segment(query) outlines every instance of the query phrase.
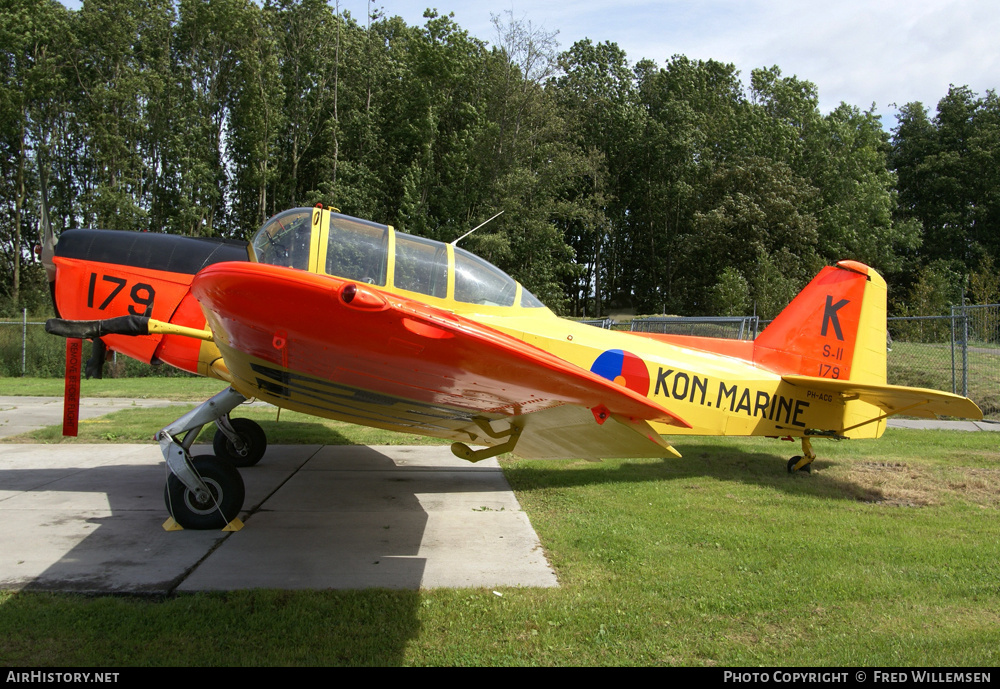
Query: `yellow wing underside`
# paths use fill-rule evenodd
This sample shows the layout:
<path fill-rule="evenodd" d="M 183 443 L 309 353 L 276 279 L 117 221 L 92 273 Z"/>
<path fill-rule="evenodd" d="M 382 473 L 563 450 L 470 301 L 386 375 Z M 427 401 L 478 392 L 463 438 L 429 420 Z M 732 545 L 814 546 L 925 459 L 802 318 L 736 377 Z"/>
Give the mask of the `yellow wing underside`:
<path fill-rule="evenodd" d="M 588 408 L 565 404 L 518 416 L 472 412 L 445 405 L 433 405 L 376 393 L 285 370 L 236 350 L 225 348 L 226 360 L 233 377 L 233 386 L 245 396 L 261 399 L 277 406 L 312 415 L 399 432 L 421 434 L 474 445 L 495 446 L 504 441 L 486 436 L 475 421 L 476 417 L 488 419 L 495 431 L 502 432 L 514 425 L 523 429 L 514 452 L 523 458 L 532 459 L 681 456 L 646 421 L 613 415 L 600 424 Z"/>

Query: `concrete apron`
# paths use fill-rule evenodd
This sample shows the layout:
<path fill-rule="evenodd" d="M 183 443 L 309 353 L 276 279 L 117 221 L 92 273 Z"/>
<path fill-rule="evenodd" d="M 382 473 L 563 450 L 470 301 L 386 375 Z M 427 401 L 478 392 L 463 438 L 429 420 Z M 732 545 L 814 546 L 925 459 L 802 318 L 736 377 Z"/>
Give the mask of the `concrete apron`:
<path fill-rule="evenodd" d="M 262 588 L 313 589 L 558 586 L 538 539 L 494 459 L 470 466 L 441 446 L 272 446 L 258 466 L 240 470 L 247 486 L 243 530 L 233 533 L 214 531 L 165 532 L 160 526 L 167 517 L 163 497 L 166 468 L 156 445 L 23 445 L 0 445 L 0 589 L 165 594 L 170 592 Z"/>

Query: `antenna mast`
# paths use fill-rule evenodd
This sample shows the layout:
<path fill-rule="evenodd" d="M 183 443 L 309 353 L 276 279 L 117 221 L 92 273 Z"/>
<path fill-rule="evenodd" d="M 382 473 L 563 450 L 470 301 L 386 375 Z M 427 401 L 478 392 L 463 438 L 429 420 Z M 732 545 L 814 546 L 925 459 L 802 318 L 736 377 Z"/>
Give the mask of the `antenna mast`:
<path fill-rule="evenodd" d="M 501 211 L 479 225 L 474 228 L 453 241 L 450 243 L 454 246 L 457 246 L 458 242 L 460 241 L 485 225 L 490 222 L 497 217 L 506 211 L 501 210 Z"/>

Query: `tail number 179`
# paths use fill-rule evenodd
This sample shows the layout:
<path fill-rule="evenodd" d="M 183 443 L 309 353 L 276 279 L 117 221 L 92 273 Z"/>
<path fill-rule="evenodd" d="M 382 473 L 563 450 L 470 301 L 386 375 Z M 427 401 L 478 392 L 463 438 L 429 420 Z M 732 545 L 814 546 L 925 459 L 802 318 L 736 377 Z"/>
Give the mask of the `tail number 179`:
<path fill-rule="evenodd" d="M 136 282 L 132 286 L 128 293 L 131 301 L 128 307 L 129 314 L 137 316 L 149 316 L 152 312 L 155 295 L 155 290 L 150 284 Z M 100 275 L 101 283 L 109 283 L 113 286 L 110 291 L 97 306 L 97 310 L 106 310 L 120 293 L 128 286 L 128 279 L 107 275 Z M 87 304 L 88 308 L 93 308 L 96 300 L 95 294 L 98 290 L 98 274 L 91 273 L 89 281 Z M 103 287 L 99 291 L 104 292 Z"/>

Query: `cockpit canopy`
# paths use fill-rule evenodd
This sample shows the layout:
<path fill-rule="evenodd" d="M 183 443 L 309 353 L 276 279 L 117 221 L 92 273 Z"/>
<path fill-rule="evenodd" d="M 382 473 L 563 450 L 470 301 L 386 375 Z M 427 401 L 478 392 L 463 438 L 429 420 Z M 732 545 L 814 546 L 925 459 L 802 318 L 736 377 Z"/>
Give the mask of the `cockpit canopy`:
<path fill-rule="evenodd" d="M 315 208 L 297 208 L 274 216 L 254 236 L 251 246 L 258 262 L 295 268 L 441 299 L 451 299 L 461 303 L 500 307 L 544 308 L 543 304 L 527 290 L 501 270 L 467 251 L 449 244 L 397 232 L 391 227 Z"/>

